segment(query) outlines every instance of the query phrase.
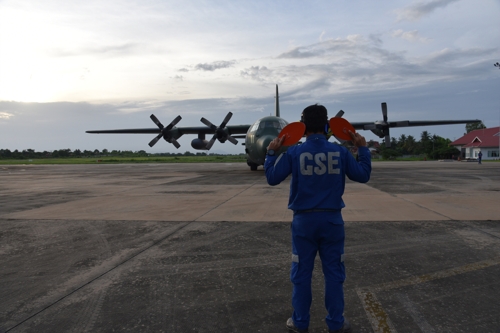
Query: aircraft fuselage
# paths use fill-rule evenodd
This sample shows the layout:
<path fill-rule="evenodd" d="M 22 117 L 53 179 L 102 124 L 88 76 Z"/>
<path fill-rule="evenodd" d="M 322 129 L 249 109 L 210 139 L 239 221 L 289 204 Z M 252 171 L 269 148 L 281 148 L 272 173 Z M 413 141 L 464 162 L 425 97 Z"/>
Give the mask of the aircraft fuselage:
<path fill-rule="evenodd" d="M 245 141 L 245 150 L 247 158 L 247 163 L 252 170 L 256 170 L 259 165 L 264 165 L 268 145 L 272 140 L 278 136 L 280 132 L 288 123 L 287 121 L 280 117 L 272 116 L 268 116 L 260 119 L 253 124 L 248 130 Z M 286 150 L 284 146 L 281 150 L 275 153 L 279 154 Z"/>

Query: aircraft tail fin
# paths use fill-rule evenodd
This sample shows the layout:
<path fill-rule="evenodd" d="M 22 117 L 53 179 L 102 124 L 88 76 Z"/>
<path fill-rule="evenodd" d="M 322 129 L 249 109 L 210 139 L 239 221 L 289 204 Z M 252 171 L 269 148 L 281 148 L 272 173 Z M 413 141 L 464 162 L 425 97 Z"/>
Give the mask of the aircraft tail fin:
<path fill-rule="evenodd" d="M 275 105 L 275 115 L 276 117 L 280 117 L 279 101 L 278 86 L 276 83 L 276 88 Z"/>

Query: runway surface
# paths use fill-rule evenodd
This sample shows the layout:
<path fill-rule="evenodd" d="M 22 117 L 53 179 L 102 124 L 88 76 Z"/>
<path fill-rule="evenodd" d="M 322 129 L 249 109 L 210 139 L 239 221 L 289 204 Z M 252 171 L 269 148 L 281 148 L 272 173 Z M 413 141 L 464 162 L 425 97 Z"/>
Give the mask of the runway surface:
<path fill-rule="evenodd" d="M 289 271 L 291 257 L 290 224 L 292 214 L 287 208 L 289 181 L 274 187 L 267 186 L 262 169 L 252 173 L 246 165 L 239 164 L 136 164 L 114 165 L 0 165 L 0 332 L 286 332 L 285 321 L 291 315 Z M 500 332 L 500 163 L 420 162 L 378 162 L 373 164 L 372 178 L 368 184 L 347 183 L 343 215 L 346 222 L 346 312 L 355 332 Z M 322 274 L 318 261 L 313 278 L 313 300 L 310 332 L 326 332 Z"/>

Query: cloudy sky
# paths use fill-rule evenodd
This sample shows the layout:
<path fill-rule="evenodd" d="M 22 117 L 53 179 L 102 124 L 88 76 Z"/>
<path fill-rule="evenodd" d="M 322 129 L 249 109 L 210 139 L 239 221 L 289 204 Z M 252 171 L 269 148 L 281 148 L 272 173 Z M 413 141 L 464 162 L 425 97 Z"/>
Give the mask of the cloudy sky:
<path fill-rule="evenodd" d="M 201 116 L 219 124 L 229 110 L 235 113 L 229 124 L 249 124 L 274 112 L 275 83 L 279 85 L 282 116 L 289 121 L 298 120 L 302 108 L 314 103 L 324 104 L 332 115 L 341 109 L 347 113 L 343 116 L 351 122 L 381 119 L 380 102 L 388 102 L 389 120 L 481 119 L 487 127 L 500 126 L 500 70 L 492 65 L 500 60 L 500 0 L 445 0 L 401 1 L 339 0 L 319 1 L 287 0 L 279 1 L 101 0 L 0 0 L 0 148 L 50 150 L 67 148 L 74 149 L 145 150 L 149 152 L 173 152 L 178 150 L 162 140 L 153 149 L 147 145 L 154 135 L 91 135 L 84 132 L 91 129 L 147 128 L 156 127 L 149 117 L 152 112 L 166 125 L 179 114 L 184 118 L 177 126 L 202 126 Z M 418 137 L 423 130 L 455 140 L 464 134 L 465 125 L 391 130 L 392 137 L 408 134 Z M 242 146 L 216 142 L 212 152 L 243 153 Z M 184 136 L 179 141 L 182 145 L 178 152 L 193 151 L 189 143 L 195 136 Z M 369 140 L 377 138 L 370 132 L 362 131 Z"/>

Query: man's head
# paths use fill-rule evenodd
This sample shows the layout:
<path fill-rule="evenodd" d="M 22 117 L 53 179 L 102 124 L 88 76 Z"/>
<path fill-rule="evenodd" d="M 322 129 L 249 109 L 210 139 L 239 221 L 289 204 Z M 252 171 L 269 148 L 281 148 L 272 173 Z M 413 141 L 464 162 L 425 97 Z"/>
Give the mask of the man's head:
<path fill-rule="evenodd" d="M 325 126 L 328 122 L 327 110 L 324 106 L 317 104 L 306 107 L 304 110 L 303 109 L 301 120 L 306 126 L 306 133 L 325 133 Z"/>

